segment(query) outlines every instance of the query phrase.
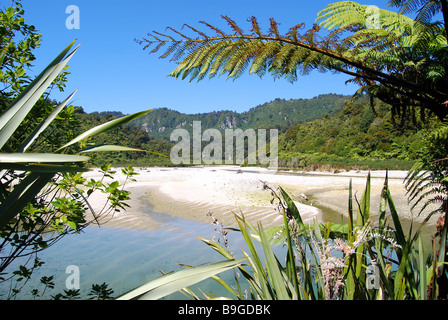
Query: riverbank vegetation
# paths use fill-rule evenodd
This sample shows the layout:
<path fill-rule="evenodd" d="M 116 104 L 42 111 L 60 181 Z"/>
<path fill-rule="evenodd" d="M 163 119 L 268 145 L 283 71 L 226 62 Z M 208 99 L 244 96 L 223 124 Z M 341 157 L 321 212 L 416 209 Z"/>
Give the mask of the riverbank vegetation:
<path fill-rule="evenodd" d="M 304 224 L 299 211 L 287 193 L 281 187 L 278 191 L 266 186 L 284 219 L 283 226 L 266 229 L 260 224 L 254 226 L 244 219 L 244 214 L 235 214 L 239 232 L 243 235 L 248 249 L 236 257 L 235 248 L 229 247 L 227 242 L 228 232 L 235 232 L 235 229 L 225 229 L 215 217 L 213 224 L 218 225 L 218 240 L 201 239 L 204 243 L 224 257 L 223 261 L 210 265 L 196 267 L 186 266 L 185 270 L 163 276 L 119 297 L 121 299 L 148 299 L 165 297 L 181 289 L 188 297 L 195 299 L 215 299 L 214 293 L 202 291 L 201 295 L 188 288 L 203 280 L 204 271 L 228 291 L 227 298 L 242 300 L 425 300 L 446 299 L 446 284 L 441 280 L 444 276 L 444 252 L 437 249 L 445 246 L 446 225 L 440 228 L 434 240 L 433 252 L 425 252 L 420 234 L 422 229 L 412 230 L 404 230 L 388 187 L 387 175 L 381 197 L 379 212 L 371 212 L 370 177 L 368 175 L 364 192 L 359 200 L 354 196 L 350 184 L 348 200 L 348 224 L 322 223 Z M 232 264 L 236 264 L 234 281 L 226 282 L 215 275 L 227 270 Z M 285 245 L 285 256 L 277 256 L 272 249 L 273 245 Z"/>
<path fill-rule="evenodd" d="M 407 179 L 407 187 L 414 202 L 441 203 L 439 209 L 428 214 L 439 213 L 438 230 L 434 240 L 434 249 L 426 262 L 419 230 L 406 232 L 402 228 L 386 180 L 381 199 L 379 218 L 374 227 L 370 218 L 370 192 L 369 177 L 361 200 L 353 202 L 351 191 L 349 197 L 349 223 L 341 227 L 330 224 L 305 226 L 288 195 L 282 192 L 286 206 L 282 206 L 285 223 L 282 233 L 289 252 L 282 261 L 273 255 L 268 237 L 262 227 L 248 225 L 242 217 L 237 217 L 240 231 L 245 237 L 250 253 L 242 252 L 252 271 L 248 272 L 241 265 L 237 268 L 251 285 L 249 299 L 383 299 L 404 300 L 447 299 L 447 260 L 446 153 L 447 87 L 447 39 L 448 5 L 446 1 L 391 0 L 388 5 L 399 7 L 399 13 L 372 6 L 362 5 L 352 1 L 343 1 L 330 4 L 319 13 L 314 26 L 306 30 L 304 24 L 293 25 L 286 34 L 281 34 L 276 20 L 270 18 L 270 29 L 262 31 L 255 16 L 249 19 L 250 31 L 246 32 L 239 24 L 227 16 L 223 16 L 231 31 L 227 32 L 204 21 L 199 22 L 208 32 L 188 25 L 189 36 L 182 30 L 174 30 L 176 35 L 154 32 L 139 42 L 154 53 L 165 47 L 162 58 L 170 57 L 179 64 L 169 75 L 180 79 L 200 80 L 225 74 L 229 78 L 237 79 L 246 71 L 263 76 L 268 74 L 294 81 L 313 70 L 339 72 L 352 76 L 351 81 L 360 85 L 357 95 L 367 93 L 370 100 L 370 109 L 363 109 L 355 104 L 347 105 L 346 113 L 360 114 L 356 124 L 354 118 L 344 118 L 344 111 L 331 121 L 319 120 L 290 129 L 282 143 L 287 152 L 297 152 L 289 158 L 300 167 L 298 153 L 325 153 L 357 159 L 370 155 L 379 159 L 390 156 L 417 160 Z M 398 129 L 374 118 L 380 112 L 390 112 L 390 120 L 401 122 L 402 139 L 386 137 Z M 130 297 L 144 297 L 163 289 L 159 281 L 159 287 L 154 289 L 147 285 L 132 293 Z M 225 248 L 216 243 L 206 242 L 230 261 L 237 263 Z M 416 133 L 412 127 L 427 126 L 420 140 L 409 139 L 409 132 Z M 252 240 L 260 242 L 265 257 L 264 266 Z M 392 228 L 385 226 L 387 206 L 393 222 Z M 389 106 L 384 109 L 376 104 L 377 99 Z M 242 292 L 233 292 L 236 298 L 242 299 Z M 342 255 L 332 256 L 333 249 L 340 251 Z M 373 276 L 369 275 L 369 264 L 374 267 Z M 416 12 L 415 20 L 405 15 Z M 442 20 L 433 21 L 438 13 Z M 355 134 L 345 133 L 346 129 L 353 130 Z M 324 136 L 315 133 L 325 130 Z M 431 126 L 432 117 L 437 125 Z M 348 145 L 338 144 L 345 140 Z M 424 157 L 418 159 L 420 151 Z"/>
<path fill-rule="evenodd" d="M 352 81 L 361 86 L 355 98 L 319 117 L 312 113 L 308 122 L 289 123 L 280 140 L 280 162 L 284 168 L 302 169 L 332 166 L 350 167 L 350 163 L 365 164 L 370 168 L 411 169 L 406 183 L 412 202 L 440 206 L 432 212 L 420 212 L 427 217 L 439 215 L 432 252 L 425 252 L 419 229 L 404 230 L 385 179 L 377 221 L 371 213 L 369 176 L 361 200 L 357 199 L 350 188 L 348 196 L 348 224 L 340 225 L 329 222 L 305 225 L 290 196 L 282 190 L 269 189 L 284 219 L 283 227 L 268 229 L 247 223 L 242 215 L 235 215 L 239 228 L 235 230 L 221 229 L 224 240 L 228 231 L 240 232 L 249 248 L 238 258 L 218 242 L 202 239 L 211 249 L 220 253 L 225 260 L 210 265 L 190 266 L 180 272 L 167 274 L 120 297 L 158 299 L 181 289 L 195 299 L 201 298 L 187 287 L 210 277 L 225 287 L 234 299 L 280 299 L 327 300 L 384 299 L 405 300 L 448 299 L 447 246 L 447 128 L 447 36 L 448 6 L 445 0 L 424 2 L 391 0 L 390 4 L 399 7 L 400 13 L 380 9 L 376 10 L 352 1 L 335 2 L 319 13 L 316 25 L 304 32 L 304 24 L 294 26 L 284 35 L 280 34 L 277 22 L 271 18 L 268 32 L 261 31 L 255 16 L 249 19 L 251 31 L 247 33 L 230 17 L 223 17 L 230 27 L 229 33 L 201 21 L 214 34 L 208 35 L 190 26 L 194 38 L 177 31 L 176 35 L 150 34 L 151 39 L 140 42 L 147 47 L 154 45 L 153 53 L 168 45 L 163 57 L 173 55 L 178 64 L 170 76 L 202 80 L 207 75 L 211 78 L 221 73 L 235 79 L 246 71 L 262 76 L 268 74 L 293 81 L 312 70 L 340 72 L 353 76 Z M 73 42 L 33 82 L 26 73 L 34 60 L 32 51 L 39 46 L 41 35 L 24 22 L 20 1 L 15 1 L 16 6 L 1 12 L 0 74 L 3 87 L 0 91 L 0 144 L 1 148 L 0 233 L 3 245 L 0 250 L 13 249 L 2 258 L 5 267 L 17 256 L 28 255 L 33 257 L 51 244 L 54 238 L 44 239 L 43 234 L 50 230 L 55 237 L 77 232 L 90 223 L 98 223 L 97 215 L 87 222 L 88 198 L 95 190 L 107 194 L 109 205 L 107 212 L 125 209 L 129 194 L 116 180 L 108 184 L 82 178 L 88 159 L 91 166 L 102 166 L 104 176 L 114 177 L 110 165 L 139 164 L 167 165 L 163 156 L 172 148 L 169 142 L 148 137 L 146 130 L 124 125 L 129 121 L 148 114 L 150 110 L 132 115 L 88 114 L 68 104 L 73 94 L 61 103 L 48 101 L 50 85 L 63 91 L 68 73 L 66 64 L 77 49 L 71 50 Z M 21 286 L 42 263 L 36 257 L 29 268 L 22 266 L 8 277 L 3 274 L 0 280 L 14 283 L 9 297 L 15 297 Z M 284 117 L 269 110 L 258 115 L 262 126 Z M 240 274 L 233 283 L 225 283 L 215 275 L 232 269 Z M 93 289 L 95 297 L 109 298 L 112 292 L 106 285 L 95 285 Z M 286 256 L 278 257 L 271 251 L 274 244 L 286 245 Z M 92 151 L 120 151 L 128 153 L 87 157 Z M 239 284 L 243 277 L 251 289 L 245 293 Z M 53 285 L 50 277 L 41 280 L 45 290 Z M 128 179 L 134 174 L 131 166 L 122 170 Z M 61 298 L 77 297 L 77 292 L 66 292 Z M 431 21 L 436 13 L 441 13 L 442 21 Z M 404 15 L 416 11 L 415 21 Z M 26 35 L 24 40 L 17 39 L 18 31 Z M 220 120 L 227 126 L 228 114 Z M 324 36 L 319 33 L 323 28 L 330 32 Z M 118 144 L 130 142 L 125 148 Z"/>

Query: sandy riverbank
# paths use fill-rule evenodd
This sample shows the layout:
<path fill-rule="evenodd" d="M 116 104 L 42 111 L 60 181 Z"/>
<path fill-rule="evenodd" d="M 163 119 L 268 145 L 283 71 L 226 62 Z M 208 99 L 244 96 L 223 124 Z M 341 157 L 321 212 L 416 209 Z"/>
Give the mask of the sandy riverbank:
<path fill-rule="evenodd" d="M 365 186 L 367 172 L 343 172 L 339 173 L 311 172 L 303 173 L 273 172 L 263 168 L 242 168 L 231 166 L 207 167 L 173 168 L 135 168 L 139 175 L 135 176 L 136 181 L 127 184 L 126 189 L 132 192 L 127 211 L 118 213 L 114 217 L 107 225 L 131 229 L 145 229 L 150 230 L 164 225 L 163 216 L 167 214 L 201 222 L 210 222 L 210 218 L 206 214 L 210 211 L 228 226 L 234 223 L 232 212 L 243 213 L 249 221 L 255 223 L 259 221 L 265 226 L 269 226 L 282 223 L 282 219 L 270 201 L 272 197 L 269 192 L 263 189 L 263 181 L 273 187 L 282 186 L 295 201 L 305 222 L 312 222 L 315 218 L 322 222 L 326 212 L 330 211 L 346 215 L 347 209 L 349 180 L 352 180 L 354 194 L 360 199 Z M 399 171 L 389 171 L 389 186 L 398 211 L 403 218 L 419 222 L 423 219 L 410 209 L 402 182 L 407 172 Z M 372 214 L 377 214 L 380 196 L 386 172 L 382 171 L 371 172 L 371 187 L 372 191 L 371 206 Z M 92 204 L 97 210 L 101 205 L 102 197 L 92 197 Z M 97 170 L 85 174 L 86 177 L 98 175 Z M 117 174 L 116 179 L 122 181 L 123 175 Z M 430 221 L 431 225 L 435 223 L 435 218 Z M 305 201 L 303 194 L 310 200 Z"/>

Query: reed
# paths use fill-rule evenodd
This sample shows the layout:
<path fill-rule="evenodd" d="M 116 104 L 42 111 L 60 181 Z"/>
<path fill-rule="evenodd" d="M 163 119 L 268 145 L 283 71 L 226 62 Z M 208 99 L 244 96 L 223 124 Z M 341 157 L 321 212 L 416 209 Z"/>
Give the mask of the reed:
<path fill-rule="evenodd" d="M 434 252 L 426 254 L 420 235 L 424 223 L 414 232 L 411 225 L 409 232 L 404 230 L 388 187 L 388 179 L 386 175 L 378 214 L 374 220 L 370 212 L 370 173 L 366 180 L 365 189 L 360 200 L 353 194 L 350 180 L 348 203 L 348 224 L 336 224 L 331 222 L 306 224 L 302 221 L 299 211 L 290 197 L 281 187 L 278 192 L 269 188 L 284 219 L 284 225 L 265 229 L 260 223 L 255 226 L 247 221 L 243 214 L 235 216 L 238 228 L 234 229 L 220 228 L 222 236 L 226 236 L 229 230 L 240 232 L 244 239 L 248 249 L 242 250 L 243 258 L 236 260 L 231 253 L 227 242 L 199 239 L 224 257 L 223 262 L 207 267 L 207 272 L 212 273 L 211 277 L 226 288 L 234 299 L 269 300 L 416 300 L 437 299 L 440 288 L 437 281 L 444 260 L 433 259 L 441 244 L 445 245 L 445 241 L 434 241 Z M 205 266 L 196 268 L 189 266 L 186 270 L 170 275 L 174 278 L 183 277 L 177 288 L 156 278 L 158 287 L 169 286 L 171 292 L 182 290 L 196 299 L 201 299 L 186 287 L 205 279 L 192 272 Z M 216 275 L 231 268 L 241 275 L 234 277 L 234 283 L 227 283 Z M 285 245 L 285 257 L 279 257 L 274 254 L 273 245 Z M 141 286 L 139 291 L 128 293 L 124 298 L 134 298 L 142 295 Z M 207 299 L 217 299 L 212 293 L 203 295 Z M 249 294 L 244 293 L 240 288 L 249 286 Z M 446 224 L 440 234 L 446 237 Z M 186 282 L 184 276 L 187 271 L 191 275 Z"/>

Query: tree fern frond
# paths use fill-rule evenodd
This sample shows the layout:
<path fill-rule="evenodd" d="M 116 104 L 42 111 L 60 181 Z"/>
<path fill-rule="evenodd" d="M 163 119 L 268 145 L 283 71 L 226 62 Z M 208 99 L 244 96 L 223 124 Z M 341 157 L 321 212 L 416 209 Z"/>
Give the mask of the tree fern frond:
<path fill-rule="evenodd" d="M 212 73 L 211 69 L 213 69 L 215 64 L 215 61 L 220 61 L 221 64 L 223 60 L 222 59 L 221 54 L 225 48 L 228 48 L 226 44 L 227 43 L 220 42 L 219 43 L 215 43 L 211 45 L 208 51 L 202 52 L 202 55 L 204 55 L 204 59 L 201 67 L 199 64 L 198 68 L 200 67 L 201 69 L 198 75 L 198 81 L 202 79 L 208 74 L 210 75 Z M 233 49 L 231 48 L 228 50 L 230 51 Z"/>
<path fill-rule="evenodd" d="M 208 36 L 206 34 L 187 24 L 185 24 L 181 27 L 183 28 L 186 27 L 192 30 L 198 34 L 205 39 L 208 39 Z"/>
<path fill-rule="evenodd" d="M 302 29 L 306 26 L 305 25 L 304 23 L 299 23 L 301 24 L 298 24 L 289 29 L 288 33 L 286 34 L 290 36 L 292 40 L 297 42 L 299 37 L 298 30 Z"/>
<path fill-rule="evenodd" d="M 192 31 L 197 38 L 171 28 L 166 28 L 174 32 L 175 36 L 165 35 L 158 33 L 149 34 L 153 39 L 140 41 L 147 46 L 154 45 L 153 53 L 158 51 L 164 46 L 168 46 L 160 57 L 165 58 L 171 56 L 171 61 L 181 61 L 170 75 L 184 79 L 188 76 L 192 79 L 202 80 L 208 74 L 209 78 L 226 73 L 228 78 L 237 78 L 247 70 L 252 74 L 262 76 L 269 72 L 274 78 L 283 77 L 290 81 L 296 81 L 298 74 L 306 75 L 313 70 L 321 72 L 341 72 L 351 76 L 363 87 L 363 91 L 370 92 L 383 101 L 392 105 L 393 115 L 412 115 L 415 108 L 426 109 L 435 114 L 441 119 L 448 118 L 448 111 L 443 104 L 448 100 L 448 91 L 442 83 L 447 82 L 445 71 L 437 67 L 440 60 L 446 61 L 446 44 L 443 44 L 444 34 L 438 26 L 426 26 L 402 15 L 385 10 L 381 10 L 380 28 L 367 28 L 365 20 L 369 15 L 368 6 L 360 5 L 350 1 L 343 1 L 330 5 L 319 13 L 318 19 L 321 23 L 302 33 L 303 24 L 297 24 L 284 35 L 280 34 L 277 21 L 269 19 L 270 26 L 267 32 L 263 33 L 255 17 L 248 18 L 251 28 L 250 33 L 246 34 L 235 21 L 226 16 L 221 16 L 233 32 L 229 34 L 205 21 L 199 21 L 217 34 L 213 36 L 188 25 L 182 26 Z M 320 35 L 320 25 L 333 29 L 324 37 Z M 430 49 L 431 55 L 427 54 Z"/>
<path fill-rule="evenodd" d="M 242 41 L 238 41 L 235 47 L 234 54 L 229 57 L 227 62 L 222 71 L 228 73 L 228 78 L 238 78 L 247 67 L 255 55 L 258 50 L 258 46 L 251 42 Z"/>
<path fill-rule="evenodd" d="M 159 32 L 155 31 L 153 31 L 153 33 L 165 38 L 171 40 L 171 41 L 175 41 L 176 40 L 172 37 L 166 34 L 163 34 Z M 157 38 L 152 34 L 150 35 L 153 36 L 157 41 L 161 41 L 161 40 Z"/>
<path fill-rule="evenodd" d="M 339 2 L 330 4 L 324 9 L 318 13 L 316 21 L 317 22 L 321 21 L 319 25 L 325 28 L 330 30 L 346 26 L 359 24 L 360 25 L 364 25 L 366 21 L 366 16 L 365 14 L 367 6 L 361 5 L 355 2 L 349 1 L 341 1 Z"/>
<path fill-rule="evenodd" d="M 209 71 L 209 78 L 212 78 L 217 75 L 219 70 L 224 66 L 225 62 L 230 56 L 233 52 L 234 49 L 231 43 L 224 42 L 220 42 L 223 44 L 223 48 L 219 51 L 214 58 L 213 62 Z"/>
<path fill-rule="evenodd" d="M 236 24 L 236 22 L 227 16 L 223 16 L 221 17 L 227 21 L 229 25 L 235 33 L 240 35 L 241 36 L 245 35 L 244 34 L 243 30 Z"/>
<path fill-rule="evenodd" d="M 262 35 L 261 30 L 258 22 L 256 18 L 256 17 L 253 16 L 249 18 L 248 21 L 251 22 L 252 28 L 250 31 L 253 33 L 257 34 L 260 38 Z"/>
<path fill-rule="evenodd" d="M 273 56 L 275 52 L 279 52 L 277 51 L 282 47 L 281 43 L 277 42 L 259 42 L 263 44 L 259 48 L 257 56 L 254 59 L 251 66 L 249 71 L 251 74 L 256 73 L 257 73 L 260 67 L 264 65 L 264 64 L 268 58 Z"/>
<path fill-rule="evenodd" d="M 218 36 L 226 37 L 229 35 L 226 35 L 223 31 L 216 27 L 204 21 L 199 21 L 199 23 L 203 24 L 210 28 L 216 32 Z"/>
<path fill-rule="evenodd" d="M 278 28 L 278 23 L 274 20 L 276 19 L 270 18 L 269 21 L 270 22 L 269 35 L 275 35 L 279 40 L 281 37 Z"/>
<path fill-rule="evenodd" d="M 274 69 L 282 70 L 283 74 L 291 71 L 290 66 L 291 68 L 291 64 L 289 64 L 289 62 L 291 58 L 297 50 L 297 47 L 292 44 L 286 44 L 280 47 L 280 49 L 273 59 L 272 63 L 271 64 Z"/>
<path fill-rule="evenodd" d="M 187 40 L 192 40 L 191 38 L 182 33 L 171 27 L 168 27 L 166 28 L 174 32 Z"/>
<path fill-rule="evenodd" d="M 437 15 L 441 10 L 440 6 L 439 1 L 428 1 L 420 8 L 418 14 L 416 18 L 416 20 L 424 23 L 429 23 L 431 22 L 433 17 Z"/>

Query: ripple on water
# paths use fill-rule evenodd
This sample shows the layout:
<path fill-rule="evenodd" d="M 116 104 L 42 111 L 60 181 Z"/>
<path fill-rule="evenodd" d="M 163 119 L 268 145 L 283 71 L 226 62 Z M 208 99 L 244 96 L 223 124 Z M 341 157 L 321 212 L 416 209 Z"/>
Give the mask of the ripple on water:
<path fill-rule="evenodd" d="M 195 265 L 219 260 L 220 256 L 196 238 L 199 236 L 211 239 L 215 232 L 211 225 L 177 219 L 173 219 L 163 227 L 150 231 L 138 230 L 131 230 L 106 227 L 87 227 L 82 234 L 66 236 L 51 247 L 41 252 L 40 257 L 45 263 L 42 267 L 36 270 L 34 276 L 27 284 L 18 297 L 20 299 L 28 299 L 32 297 L 29 292 L 34 288 L 42 288 L 39 279 L 43 276 L 54 276 L 55 289 L 50 291 L 46 298 L 63 291 L 66 287 L 65 283 L 70 274 L 66 272 L 66 268 L 71 265 L 79 266 L 80 276 L 80 289 L 84 298 L 90 290 L 92 284 L 108 283 L 110 288 L 114 289 L 115 295 L 119 295 L 161 275 L 160 271 L 168 272 L 181 269 L 179 263 Z M 5 294 L 8 290 L 11 283 L 3 283 L 0 287 L 0 293 Z M 9 270 L 14 271 L 23 261 L 16 260 Z"/>

